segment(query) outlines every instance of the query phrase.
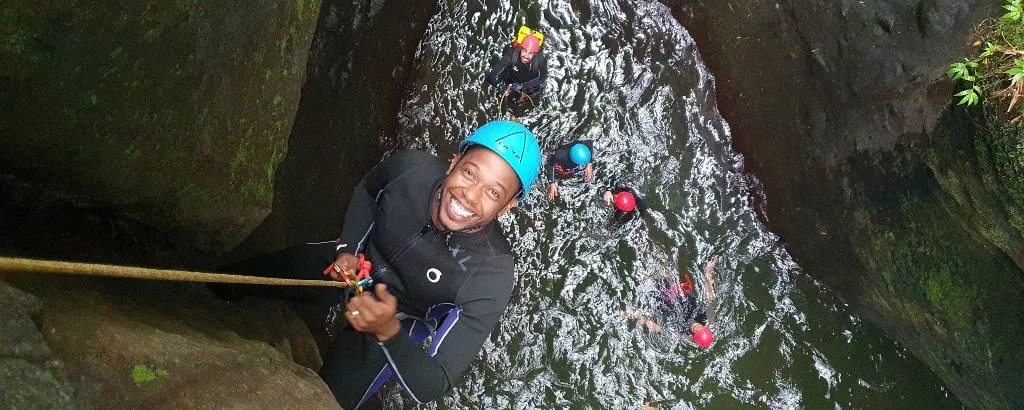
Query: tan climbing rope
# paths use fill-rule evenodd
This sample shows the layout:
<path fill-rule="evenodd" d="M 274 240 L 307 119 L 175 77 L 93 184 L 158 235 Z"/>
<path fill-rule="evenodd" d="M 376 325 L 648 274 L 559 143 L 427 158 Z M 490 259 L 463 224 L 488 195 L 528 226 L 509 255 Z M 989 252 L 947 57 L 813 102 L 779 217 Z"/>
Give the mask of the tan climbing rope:
<path fill-rule="evenodd" d="M 499 102 L 497 116 L 501 117 L 503 114 L 502 107 L 506 98 L 508 94 L 508 90 L 501 95 Z"/>
<path fill-rule="evenodd" d="M 19 273 L 53 273 L 77 275 L 119 277 L 128 278 L 173 281 L 207 282 L 264 285 L 307 286 L 335 287 L 340 288 L 350 287 L 347 283 L 329 280 L 302 280 L 200 272 L 99 264 L 0 257 L 0 272 Z"/>

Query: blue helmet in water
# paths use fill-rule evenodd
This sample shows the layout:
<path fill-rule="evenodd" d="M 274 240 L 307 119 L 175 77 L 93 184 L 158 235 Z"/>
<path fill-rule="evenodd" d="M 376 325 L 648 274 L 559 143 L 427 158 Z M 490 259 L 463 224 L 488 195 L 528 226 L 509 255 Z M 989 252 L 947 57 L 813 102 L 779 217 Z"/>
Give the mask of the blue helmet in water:
<path fill-rule="evenodd" d="M 470 146 L 477 145 L 487 148 L 496 153 L 508 163 L 517 175 L 522 185 L 522 191 L 516 198 L 523 201 L 540 172 L 541 166 L 541 154 L 539 145 L 534 135 L 524 125 L 510 121 L 491 121 L 480 127 L 467 138 L 460 143 L 458 148 L 460 153 L 464 153 Z"/>
<path fill-rule="evenodd" d="M 570 147 L 569 155 L 571 160 L 577 165 L 585 165 L 589 163 L 592 157 L 591 151 L 585 144 L 581 143 L 576 143 Z"/>

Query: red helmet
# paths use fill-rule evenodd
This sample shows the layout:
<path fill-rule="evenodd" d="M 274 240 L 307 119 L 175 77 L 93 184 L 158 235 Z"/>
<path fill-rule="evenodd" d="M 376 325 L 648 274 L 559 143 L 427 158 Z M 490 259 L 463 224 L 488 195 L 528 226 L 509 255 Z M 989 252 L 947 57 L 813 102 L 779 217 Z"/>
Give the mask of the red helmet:
<path fill-rule="evenodd" d="M 539 38 L 533 35 L 527 35 L 522 41 L 520 46 L 524 49 L 536 53 L 540 51 L 540 42 Z"/>
<path fill-rule="evenodd" d="M 636 207 L 636 200 L 632 193 L 625 191 L 619 193 L 614 196 L 614 205 L 617 210 L 624 212 L 632 212 Z"/>
<path fill-rule="evenodd" d="M 703 348 L 708 348 L 712 343 L 714 338 L 713 334 L 707 326 L 702 326 L 698 331 L 693 334 L 692 339 L 696 344 Z"/>

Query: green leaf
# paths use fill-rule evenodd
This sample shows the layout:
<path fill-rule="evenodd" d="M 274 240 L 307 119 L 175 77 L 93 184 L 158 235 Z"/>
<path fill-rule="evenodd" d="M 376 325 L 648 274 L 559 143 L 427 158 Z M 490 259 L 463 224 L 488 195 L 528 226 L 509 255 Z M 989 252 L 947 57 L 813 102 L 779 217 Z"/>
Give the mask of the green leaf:
<path fill-rule="evenodd" d="M 996 52 L 997 48 L 997 46 L 991 42 L 987 42 L 984 50 L 979 56 L 979 58 L 984 58 L 988 57 L 992 55 Z"/>
<path fill-rule="evenodd" d="M 1023 11 L 1019 1 L 1010 1 L 1010 3 L 1003 6 L 1004 9 L 1009 11 L 1001 17 L 1003 20 L 1014 21 L 1020 20 Z"/>
<path fill-rule="evenodd" d="M 966 63 L 961 62 L 951 64 L 948 73 L 954 81 L 955 80 L 962 78 L 966 75 L 969 75 L 968 70 Z"/>
<path fill-rule="evenodd" d="M 1015 59 L 1013 67 L 1005 71 L 1005 74 L 1012 76 L 1011 81 L 1011 85 L 1016 84 L 1022 78 L 1024 78 L 1024 60 L 1020 59 Z"/>
<path fill-rule="evenodd" d="M 963 90 L 953 95 L 957 97 L 962 97 L 960 101 L 956 105 L 964 105 L 968 107 L 977 104 L 979 99 L 978 95 L 979 87 L 976 86 L 971 88 Z"/>

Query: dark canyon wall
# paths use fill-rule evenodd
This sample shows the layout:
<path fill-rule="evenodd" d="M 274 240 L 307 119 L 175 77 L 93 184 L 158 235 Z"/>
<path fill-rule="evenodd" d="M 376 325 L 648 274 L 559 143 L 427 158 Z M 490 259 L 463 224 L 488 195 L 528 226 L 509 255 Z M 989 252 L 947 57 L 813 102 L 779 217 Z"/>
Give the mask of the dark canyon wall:
<path fill-rule="evenodd" d="M 1004 187 L 1020 183 L 993 166 L 987 137 L 977 131 L 963 109 L 949 109 L 954 85 L 943 76 L 949 63 L 971 55 L 970 42 L 974 26 L 984 18 L 998 17 L 1000 1 L 921 0 L 907 1 L 736 1 L 666 0 L 672 11 L 695 37 L 703 57 L 716 78 L 721 111 L 732 127 L 735 148 L 744 155 L 749 171 L 762 181 L 764 217 L 806 271 L 823 281 L 932 367 L 969 407 L 1002 408 L 1024 406 L 1024 389 L 1019 379 L 1024 358 L 1017 336 L 1024 329 L 1022 263 L 1021 207 Z"/>
<path fill-rule="evenodd" d="M 50 185 L 92 200 L 105 202 L 203 249 L 216 252 L 235 246 L 269 213 L 273 198 L 275 170 L 288 148 L 288 135 L 296 112 L 310 44 L 320 7 L 320 0 L 257 2 L 237 1 L 97 2 L 16 0 L 4 6 L 0 21 L 0 171 Z"/>
<path fill-rule="evenodd" d="M 310 51 L 309 66 L 287 152 L 275 177 L 273 210 L 263 223 L 226 257 L 231 261 L 311 241 L 332 240 L 339 234 L 352 189 L 364 174 L 377 164 L 387 148 L 394 144 L 398 123 L 398 113 L 414 68 L 415 52 L 438 3 L 431 0 L 400 1 L 333 1 L 326 4 Z"/>
<path fill-rule="evenodd" d="M 136 3 L 14 2 L 0 11 L 0 164 L 0 254 L 157 267 L 209 269 L 221 255 L 230 260 L 337 233 L 353 185 L 380 157 L 392 136 L 414 53 L 437 3 L 433 1 L 301 0 L 292 3 L 194 2 Z M 198 285 L 0 273 L 0 322 L 8 325 L 0 335 L 0 408 L 61 408 L 195 406 L 297 408 L 333 408 L 337 404 L 317 374 L 322 326 L 309 327 L 294 306 L 263 300 L 227 305 Z M 233 253 L 220 254 L 241 241 Z"/>

